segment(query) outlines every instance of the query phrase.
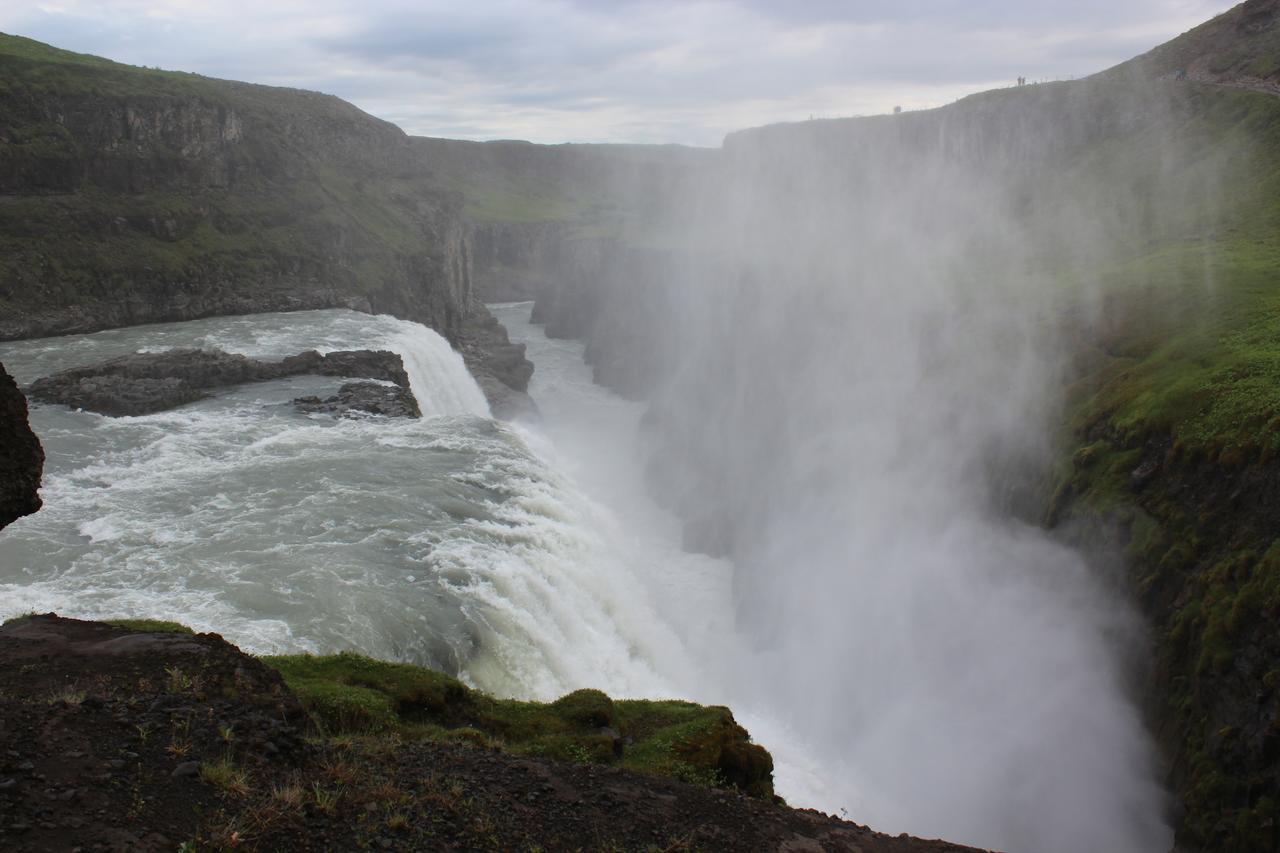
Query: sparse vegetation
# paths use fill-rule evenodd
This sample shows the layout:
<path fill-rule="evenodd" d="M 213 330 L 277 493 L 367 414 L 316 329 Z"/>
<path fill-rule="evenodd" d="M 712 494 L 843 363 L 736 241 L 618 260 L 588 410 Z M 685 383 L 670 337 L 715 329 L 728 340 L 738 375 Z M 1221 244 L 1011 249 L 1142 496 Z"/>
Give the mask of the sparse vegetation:
<path fill-rule="evenodd" d="M 85 691 L 73 685 L 68 685 L 54 692 L 49 698 L 49 704 L 62 703 L 71 706 L 78 706 L 85 700 L 86 696 Z"/>
<path fill-rule="evenodd" d="M 245 796 L 251 791 L 249 777 L 246 771 L 236 766 L 230 758 L 225 757 L 214 761 L 207 761 L 200 764 L 199 775 L 200 780 L 230 794 L 237 796 Z"/>
<path fill-rule="evenodd" d="M 166 678 L 166 690 L 171 693 L 185 693 L 192 690 L 195 682 L 192 677 L 182 670 L 180 667 L 174 666 L 165 668 Z"/>

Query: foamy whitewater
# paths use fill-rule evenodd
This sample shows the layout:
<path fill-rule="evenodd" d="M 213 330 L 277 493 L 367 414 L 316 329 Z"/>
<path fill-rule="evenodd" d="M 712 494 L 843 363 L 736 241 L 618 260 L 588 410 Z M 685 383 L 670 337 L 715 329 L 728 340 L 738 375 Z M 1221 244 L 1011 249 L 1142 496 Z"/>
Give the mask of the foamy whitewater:
<path fill-rule="evenodd" d="M 177 619 L 200 629 L 216 630 L 253 652 L 351 650 L 444 668 L 494 692 L 547 698 L 588 684 L 623 693 L 671 693 L 692 680 L 682 669 L 681 640 L 651 606 L 634 566 L 615 552 L 611 518 L 547 461 L 553 448 L 535 432 L 491 420 L 483 394 L 443 337 L 418 324 L 343 310 L 204 320 L 5 345 L 0 357 L 21 383 L 60 369 L 126 353 L 182 346 L 216 347 L 261 358 L 278 358 L 307 349 L 389 349 L 401 354 L 425 417 L 420 420 L 342 419 L 297 413 L 289 402 L 295 397 L 332 391 L 342 380 L 306 376 L 241 387 L 162 415 L 114 419 L 54 406 L 34 406 L 31 419 L 49 454 L 43 489 L 46 509 L 6 530 L 0 541 L 0 618 L 32 610 L 88 617 L 140 615 Z"/>

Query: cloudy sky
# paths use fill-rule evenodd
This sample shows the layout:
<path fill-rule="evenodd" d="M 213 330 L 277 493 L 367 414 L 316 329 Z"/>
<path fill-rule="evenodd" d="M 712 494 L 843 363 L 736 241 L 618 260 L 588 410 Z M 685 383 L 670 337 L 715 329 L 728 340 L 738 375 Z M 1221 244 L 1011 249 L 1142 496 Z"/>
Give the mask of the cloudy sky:
<path fill-rule="evenodd" d="M 330 91 L 415 134 L 475 139 L 520 138 L 543 142 L 582 141 L 674 142 L 715 146 L 728 130 L 771 122 L 938 106 L 975 91 L 1007 85 L 1020 75 L 1036 80 L 1084 76 L 1142 52 L 1233 6 L 1231 0 L 617 0 L 27 0 L 0 2 L 0 30 L 133 64 L 194 71 L 205 75 Z"/>

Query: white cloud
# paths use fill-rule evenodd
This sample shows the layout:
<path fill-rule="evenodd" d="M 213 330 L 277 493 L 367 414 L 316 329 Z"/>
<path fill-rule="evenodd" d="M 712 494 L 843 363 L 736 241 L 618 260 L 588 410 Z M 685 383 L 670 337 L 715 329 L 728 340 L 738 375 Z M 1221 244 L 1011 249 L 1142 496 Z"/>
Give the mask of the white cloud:
<path fill-rule="evenodd" d="M 471 138 L 527 138 L 537 141 L 629 141 L 716 144 L 724 133 L 744 126 L 823 115 L 864 114 L 942 104 L 966 93 L 1010 82 L 1019 75 L 1048 80 L 1092 73 L 1148 49 L 1230 6 L 1221 0 L 1084 0 L 1017 3 L 1010 0 L 862 0 L 678 2 L 674 0 L 371 0 L 358 4 L 336 0 L 65 0 L 38 2 L 10 1 L 0 11 L 0 29 L 125 62 L 333 92 L 413 133 Z"/>

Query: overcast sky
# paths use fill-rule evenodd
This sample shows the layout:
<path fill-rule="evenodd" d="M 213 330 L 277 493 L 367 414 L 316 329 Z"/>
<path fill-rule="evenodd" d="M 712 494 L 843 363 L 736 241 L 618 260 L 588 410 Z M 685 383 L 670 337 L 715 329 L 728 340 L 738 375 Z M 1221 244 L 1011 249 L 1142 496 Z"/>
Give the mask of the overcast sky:
<path fill-rule="evenodd" d="M 721 0 L 362 0 L 1 0 L 0 30 L 124 62 L 334 93 L 414 134 L 476 139 L 521 138 L 540 142 L 593 141 L 674 142 L 715 146 L 727 131 L 771 122 L 940 106 L 972 92 L 1011 84 L 1019 74 L 1037 80 L 1087 75 L 1138 54 L 1235 5 L 1229 0 Z"/>

